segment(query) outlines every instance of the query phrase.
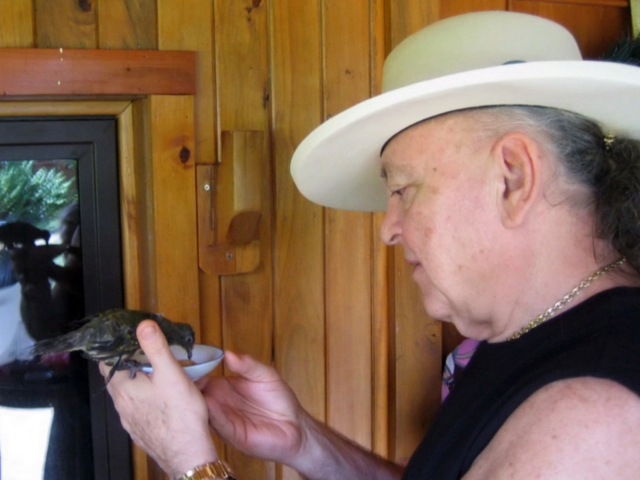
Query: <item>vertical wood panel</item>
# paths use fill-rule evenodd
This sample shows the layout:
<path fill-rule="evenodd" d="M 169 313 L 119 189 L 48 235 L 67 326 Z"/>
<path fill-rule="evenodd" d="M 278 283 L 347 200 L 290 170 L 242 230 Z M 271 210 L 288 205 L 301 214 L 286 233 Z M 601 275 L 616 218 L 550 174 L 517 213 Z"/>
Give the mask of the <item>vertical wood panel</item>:
<path fill-rule="evenodd" d="M 195 0 L 176 2 L 172 0 L 150 0 L 155 4 L 157 36 L 157 48 L 168 50 L 191 50 L 196 52 L 197 76 L 197 93 L 195 97 L 195 123 L 194 127 L 195 163 L 200 164 L 214 163 L 217 157 L 215 97 L 215 83 L 213 31 L 214 23 L 212 2 Z M 215 275 L 207 275 L 198 269 L 198 281 L 200 300 L 200 321 L 201 341 L 206 344 L 223 347 L 220 290 L 220 278 Z M 218 439 L 214 438 L 219 453 L 224 459 L 225 447 Z M 222 369 L 217 369 L 213 375 L 220 375 Z M 148 12 L 149 6 L 144 9 Z"/>
<path fill-rule="evenodd" d="M 123 249 L 125 265 L 125 283 L 127 290 L 125 299 L 127 308 L 139 308 L 153 311 L 157 310 L 157 298 L 155 260 L 155 252 L 153 214 L 148 208 L 152 198 L 150 146 L 149 137 L 149 105 L 147 100 L 135 100 L 119 120 L 120 124 L 131 124 L 133 136 L 133 155 L 120 160 L 121 196 L 121 213 L 123 220 Z M 134 480 L 163 478 L 156 464 L 148 459 L 146 453 L 136 445 L 132 444 Z M 121 137 L 125 132 L 119 131 Z"/>
<path fill-rule="evenodd" d="M 194 140 L 194 102 L 192 96 L 150 96 L 146 115 L 149 120 L 148 131 L 151 175 L 147 180 L 150 191 L 147 197 L 152 207 L 151 227 L 146 231 L 154 237 L 150 270 L 156 275 L 151 279 L 155 293 L 156 304 L 154 309 L 177 321 L 192 324 L 199 342 L 201 335 L 197 248 Z M 147 479 L 160 479 L 165 477 L 152 459 L 145 460 L 145 456 L 136 448 L 134 452 L 136 473 L 147 475 Z"/>
<path fill-rule="evenodd" d="M 390 266 L 392 287 L 393 334 L 391 359 L 393 375 L 391 379 L 392 394 L 390 418 L 391 430 L 391 458 L 398 461 L 404 461 L 409 457 L 426 432 L 439 405 L 441 358 L 441 327 L 439 322 L 431 319 L 425 314 L 419 290 L 411 278 L 411 272 L 405 261 L 401 247 L 394 247 L 393 252 L 393 260 Z M 412 33 L 437 20 L 439 15 L 439 4 L 435 2 L 401 3 L 392 1 L 388 19 L 389 37 L 393 47 Z"/>
<path fill-rule="evenodd" d="M 289 170 L 290 160 L 296 145 L 322 120 L 321 87 L 321 55 L 320 6 L 318 0 L 310 0 L 295 3 L 288 0 L 271 0 L 271 32 L 273 123 L 273 150 L 275 166 L 275 307 L 276 318 L 275 333 L 275 355 L 276 367 L 297 393 L 303 405 L 317 418 L 325 419 L 324 318 L 322 208 L 303 199 L 293 184 Z M 299 475 L 285 467 L 282 472 L 283 479 L 298 479 Z"/>
<path fill-rule="evenodd" d="M 394 270 L 395 338 L 395 409 L 394 422 L 395 430 L 392 434 L 395 441 L 393 458 L 398 461 L 406 461 L 413 452 L 426 433 L 440 405 L 441 364 L 441 323 L 427 317 L 422 304 L 420 290 L 411 278 L 412 269 L 405 264 L 403 251 L 395 247 Z"/>
<path fill-rule="evenodd" d="M 33 9 L 33 0 L 0 0 L 0 48 L 25 48 L 34 46 L 33 21 L 34 14 Z"/>
<path fill-rule="evenodd" d="M 141 194 L 138 187 L 141 183 L 140 176 L 140 169 L 136 167 L 135 160 L 137 156 L 144 158 L 141 151 L 136 155 L 135 140 L 137 136 L 134 124 L 133 106 L 130 104 L 118 117 L 118 153 L 121 219 L 122 223 L 122 239 L 124 271 L 125 306 L 132 309 L 142 309 L 141 267 L 142 267 L 143 238 L 140 231 L 141 221 Z"/>
<path fill-rule="evenodd" d="M 124 49 L 157 49 L 157 23 L 156 0 L 99 0 L 99 35 L 98 44 L 99 48 Z"/>
<path fill-rule="evenodd" d="M 97 44 L 96 11 L 96 5 L 95 0 L 35 0 L 35 20 L 36 46 L 43 48 L 96 48 Z"/>
<path fill-rule="evenodd" d="M 157 0 L 158 30 L 158 48 L 162 50 L 190 50 L 196 52 L 197 74 L 197 94 L 195 98 L 196 118 L 195 126 L 196 160 L 197 164 L 214 163 L 216 159 L 215 112 L 215 84 L 213 66 L 213 9 L 211 1 L 193 0 L 183 0 L 179 2 L 172 0 Z"/>
<path fill-rule="evenodd" d="M 223 349 L 222 334 L 222 327 L 219 319 L 221 314 L 220 277 L 217 275 L 209 275 L 199 269 L 200 302 L 201 320 L 201 340 L 203 344 L 218 346 Z M 226 459 L 226 445 L 214 434 L 213 439 L 220 457 Z M 223 374 L 223 368 L 219 367 L 213 371 L 212 375 L 217 376 Z"/>
<path fill-rule="evenodd" d="M 151 96 L 149 104 L 150 112 L 150 151 L 153 174 L 152 180 L 153 198 L 153 232 L 155 243 L 155 267 L 157 291 L 157 307 L 158 311 L 177 321 L 191 323 L 199 339 L 200 333 L 196 217 L 195 184 L 195 159 L 193 155 L 193 98 L 189 96 Z M 190 152 L 188 161 L 184 162 L 186 151 Z"/>
<path fill-rule="evenodd" d="M 372 448 L 375 453 L 386 458 L 391 455 L 390 444 L 390 406 L 391 393 L 390 368 L 392 364 L 390 356 L 392 351 L 390 343 L 391 333 L 391 327 L 389 311 L 389 290 L 388 273 L 389 269 L 388 254 L 389 250 L 382 241 L 379 234 L 382 224 L 383 214 L 374 214 L 372 218 L 373 229 L 372 234 L 373 247 L 372 252 L 372 344 L 373 366 L 373 402 L 372 406 L 373 432 Z"/>
<path fill-rule="evenodd" d="M 124 158 L 120 157 L 121 207 L 123 226 L 123 249 L 125 265 L 126 304 L 127 308 L 139 308 L 157 312 L 157 274 L 156 270 L 153 213 L 148 207 L 152 202 L 153 189 L 152 180 L 152 164 L 150 156 L 150 120 L 149 116 L 150 110 L 148 100 L 135 100 L 131 105 L 119 118 L 119 128 L 120 144 L 133 142 L 132 149 Z M 146 453 L 136 445 L 132 444 L 134 479 L 139 480 L 161 479 L 163 475 L 157 465 L 147 457 Z M 126 133 L 120 127 L 132 129 L 133 139 L 126 139 Z"/>
<path fill-rule="evenodd" d="M 234 159 L 220 157 L 219 172 L 236 170 L 227 182 L 221 177 L 219 187 L 232 193 L 225 198 L 235 202 L 235 208 L 262 212 L 259 243 L 260 262 L 257 269 L 251 272 L 221 277 L 221 289 L 223 344 L 226 349 L 250 354 L 262 362 L 271 363 L 273 352 L 273 239 L 271 215 L 272 208 L 269 123 L 269 105 L 268 10 L 267 3 L 250 0 L 220 0 L 214 3 L 215 31 L 216 73 L 219 125 L 220 130 L 231 134 L 224 137 L 253 139 L 262 142 L 252 149 L 256 153 L 262 152 L 257 162 L 248 163 L 244 171 L 239 169 L 240 165 L 223 165 Z M 249 457 L 234 449 L 227 447 L 227 459 L 240 478 L 274 479 L 276 475 L 275 465 Z M 224 224 L 229 223 L 217 212 L 217 219 Z M 248 134 L 265 132 L 258 136 Z"/>
<path fill-rule="evenodd" d="M 371 216 L 372 224 L 372 355 L 373 380 L 372 399 L 372 416 L 373 426 L 372 451 L 384 457 L 388 457 L 390 453 L 389 401 L 390 397 L 390 328 L 388 274 L 388 249 L 381 239 L 380 231 L 384 214 L 378 213 Z M 385 0 L 370 0 L 370 96 L 378 95 L 381 89 L 382 69 L 386 54 L 385 33 Z"/>
<path fill-rule="evenodd" d="M 370 448 L 372 439 L 372 408 L 371 255 L 371 214 L 325 209 L 325 239 L 327 371 L 327 423 L 363 446 Z M 324 0 L 325 74 L 325 115 L 332 116 L 370 96 L 370 20 L 368 0 Z"/>
<path fill-rule="evenodd" d="M 525 0 L 509 0 L 510 10 L 538 15 L 555 21 L 565 26 L 575 36 L 584 58 L 597 58 L 607 51 L 609 46 L 624 34 L 630 31 L 630 14 L 629 7 L 599 6 Z"/>
<path fill-rule="evenodd" d="M 221 130 L 265 130 L 268 124 L 269 91 L 268 62 L 268 8 L 266 2 L 257 2 L 253 0 L 220 0 L 215 2 L 216 27 L 215 31 L 218 104 L 221 126 Z"/>
<path fill-rule="evenodd" d="M 388 0 L 388 5 L 387 12 L 388 17 L 387 21 L 388 29 L 387 36 L 389 40 L 388 49 L 392 49 L 405 38 L 410 34 L 435 21 L 440 18 L 440 2 L 436 1 L 423 1 L 399 2 L 392 0 Z"/>

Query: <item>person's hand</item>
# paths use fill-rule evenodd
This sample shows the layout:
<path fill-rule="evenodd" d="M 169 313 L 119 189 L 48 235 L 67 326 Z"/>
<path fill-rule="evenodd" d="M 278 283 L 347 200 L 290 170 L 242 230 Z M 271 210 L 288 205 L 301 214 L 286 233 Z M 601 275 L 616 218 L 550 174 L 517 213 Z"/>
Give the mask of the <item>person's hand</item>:
<path fill-rule="evenodd" d="M 237 355 L 229 351 L 225 353 L 225 363 L 228 368 L 239 376 L 206 378 L 196 382 L 203 392 L 209 411 L 209 424 L 223 440 L 249 455 L 295 466 L 296 456 L 300 456 L 305 447 L 307 426 L 312 422 L 299 403 L 293 392 L 272 367 L 260 363 L 247 355 Z"/>
<path fill-rule="evenodd" d="M 217 460 L 218 456 L 210 436 L 208 425 L 208 413 L 207 406 L 199 390 L 187 376 L 172 354 L 164 336 L 155 322 L 146 320 L 137 327 L 138 340 L 153 368 L 153 373 L 148 375 L 139 371 L 134 379 L 130 379 L 128 371 L 117 372 L 107 386 L 121 419 L 122 424 L 135 442 L 155 459 L 163 470 L 174 478 L 199 465 Z M 110 367 L 101 362 L 100 371 L 105 378 L 109 373 Z"/>
<path fill-rule="evenodd" d="M 209 410 L 209 425 L 228 443 L 249 455 L 285 464 L 297 470 L 305 478 L 320 480 L 340 478 L 375 480 L 398 480 L 402 474 L 402 468 L 381 458 L 351 441 L 310 416 L 302 407 L 291 389 L 273 368 L 260 363 L 246 355 L 239 355 L 226 351 L 225 356 L 226 366 L 238 376 L 206 378 L 197 382 L 204 394 Z"/>

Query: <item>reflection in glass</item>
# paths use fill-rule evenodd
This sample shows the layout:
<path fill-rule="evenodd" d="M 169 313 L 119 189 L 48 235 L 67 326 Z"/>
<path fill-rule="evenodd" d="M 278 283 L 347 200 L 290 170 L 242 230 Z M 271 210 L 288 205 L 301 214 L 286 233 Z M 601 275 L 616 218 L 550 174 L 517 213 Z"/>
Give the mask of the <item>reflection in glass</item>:
<path fill-rule="evenodd" d="M 88 399 L 87 369 L 83 359 L 67 354 L 33 358 L 31 347 L 36 341 L 57 336 L 74 328 L 74 322 L 84 316 L 82 265 L 76 160 L 18 161 L 0 161 L 0 480 L 26 480 L 91 479 L 91 432 Z M 30 446 L 26 456 L 18 444 Z M 28 458 L 31 465 L 24 465 L 24 458 Z M 40 468 L 37 459 L 42 459 Z"/>

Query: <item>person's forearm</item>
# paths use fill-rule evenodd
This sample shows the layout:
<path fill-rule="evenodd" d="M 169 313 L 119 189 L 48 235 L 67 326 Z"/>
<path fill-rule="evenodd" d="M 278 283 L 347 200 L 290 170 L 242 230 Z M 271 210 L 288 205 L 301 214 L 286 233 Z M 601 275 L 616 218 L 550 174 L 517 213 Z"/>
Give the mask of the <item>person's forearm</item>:
<path fill-rule="evenodd" d="M 337 479 L 364 480 L 398 480 L 402 475 L 402 467 L 378 456 L 354 443 L 335 431 L 308 416 L 306 420 L 304 454 L 299 456 L 290 465 L 309 480 L 333 480 Z"/>

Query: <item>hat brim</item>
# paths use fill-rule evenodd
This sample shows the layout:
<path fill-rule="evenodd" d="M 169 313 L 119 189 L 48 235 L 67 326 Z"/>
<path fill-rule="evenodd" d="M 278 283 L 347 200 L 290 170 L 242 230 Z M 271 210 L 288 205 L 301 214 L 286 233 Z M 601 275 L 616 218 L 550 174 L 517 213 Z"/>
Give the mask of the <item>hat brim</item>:
<path fill-rule="evenodd" d="M 360 103 L 331 118 L 310 133 L 301 143 L 294 153 L 291 164 L 291 175 L 300 192 L 311 201 L 332 208 L 363 211 L 385 211 L 387 194 L 381 177 L 379 157 L 383 145 L 394 135 L 415 123 L 446 113 L 469 108 L 497 105 L 517 105 L 544 106 L 573 111 L 599 122 L 607 132 L 640 139 L 640 68 L 628 65 L 597 61 L 548 61 L 505 65 L 451 75 L 421 82 L 387 92 Z"/>

